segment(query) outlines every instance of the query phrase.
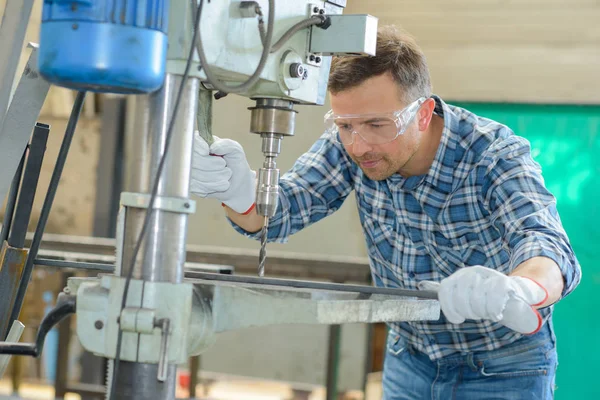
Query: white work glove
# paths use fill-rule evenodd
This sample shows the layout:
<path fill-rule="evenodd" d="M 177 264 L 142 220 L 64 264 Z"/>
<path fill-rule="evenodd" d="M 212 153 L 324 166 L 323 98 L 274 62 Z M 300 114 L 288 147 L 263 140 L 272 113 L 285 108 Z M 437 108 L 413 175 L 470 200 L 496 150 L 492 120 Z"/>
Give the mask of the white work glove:
<path fill-rule="evenodd" d="M 191 181 L 190 188 L 191 192 L 199 196 L 217 199 L 238 213 L 243 214 L 250 212 L 254 208 L 255 198 L 255 172 L 251 170 L 242 147 L 238 142 L 228 139 L 221 139 L 215 136 L 213 144 L 209 147 L 206 141 L 196 132 L 194 136 Z"/>
<path fill-rule="evenodd" d="M 512 330 L 525 334 L 536 333 L 542 326 L 542 317 L 534 307 L 546 301 L 548 295 L 546 289 L 533 280 L 523 277 L 505 275 L 495 270 L 481 266 L 474 266 L 461 269 L 439 283 L 435 282 L 425 281 L 419 283 L 419 289 L 437 291 L 441 308 L 445 316 L 451 323 L 462 324 L 466 319 L 481 320 L 489 320 L 500 323 Z"/>

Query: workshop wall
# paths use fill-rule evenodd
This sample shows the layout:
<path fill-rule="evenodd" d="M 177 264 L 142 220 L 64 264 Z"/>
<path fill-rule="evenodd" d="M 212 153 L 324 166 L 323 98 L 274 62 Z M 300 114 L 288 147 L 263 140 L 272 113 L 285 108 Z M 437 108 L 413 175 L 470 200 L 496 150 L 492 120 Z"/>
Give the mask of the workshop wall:
<path fill-rule="evenodd" d="M 530 141 L 534 158 L 540 163 L 547 188 L 555 195 L 560 216 L 574 250 L 581 264 L 583 274 L 581 284 L 575 291 L 556 306 L 554 319 L 559 357 L 556 400 L 585 399 L 600 399 L 600 388 L 595 382 L 595 366 L 600 356 L 600 348 L 596 342 L 600 334 L 600 320 L 589 317 L 596 314 L 597 294 L 600 290 L 600 257 L 597 251 L 597 244 L 600 239 L 600 160 L 597 155 L 600 151 L 600 106 L 555 106 L 512 104 L 480 104 L 466 103 L 461 105 L 481 115 L 506 124 L 518 134 L 525 137 Z"/>
<path fill-rule="evenodd" d="M 367 13 L 380 17 L 380 24 L 396 24 L 410 32 L 424 49 L 432 73 L 435 92 L 441 96 L 458 100 L 504 102 L 594 104 L 600 103 L 600 81 L 596 78 L 600 65 L 600 3 L 595 0 L 374 0 L 365 1 L 349 0 L 345 13 Z"/>
<path fill-rule="evenodd" d="M 46 232 L 79 235 L 88 235 L 92 234 L 93 215 L 96 193 L 95 187 L 100 139 L 100 124 L 95 111 L 95 95 L 88 94 L 61 180 L 47 226 Z M 74 99 L 74 91 L 52 86 L 42 108 L 38 121 L 50 125 L 50 133 L 39 182 L 30 225 L 30 231 L 35 228 L 58 153 Z M 36 0 L 33 7 L 15 80 L 16 83 L 21 75 L 31 50 L 25 47 L 28 42 L 39 43 L 39 32 L 43 0 Z M 3 14 L 6 0 L 0 0 L 0 13 Z"/>

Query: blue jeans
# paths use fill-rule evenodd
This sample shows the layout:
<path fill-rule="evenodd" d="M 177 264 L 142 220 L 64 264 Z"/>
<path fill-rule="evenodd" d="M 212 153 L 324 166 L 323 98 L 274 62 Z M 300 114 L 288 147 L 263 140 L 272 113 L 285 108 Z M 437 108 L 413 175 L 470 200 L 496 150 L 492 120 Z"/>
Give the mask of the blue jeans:
<path fill-rule="evenodd" d="M 498 400 L 549 400 L 554 398 L 554 383 L 557 360 L 555 341 L 550 327 L 546 323 L 544 327 L 537 335 L 523 338 L 510 345 L 493 351 L 453 355 L 433 362 L 424 354 L 417 351 L 405 342 L 403 338 L 391 331 L 388 337 L 388 347 L 384 363 L 383 384 L 384 400 L 469 400 L 473 399 Z"/>

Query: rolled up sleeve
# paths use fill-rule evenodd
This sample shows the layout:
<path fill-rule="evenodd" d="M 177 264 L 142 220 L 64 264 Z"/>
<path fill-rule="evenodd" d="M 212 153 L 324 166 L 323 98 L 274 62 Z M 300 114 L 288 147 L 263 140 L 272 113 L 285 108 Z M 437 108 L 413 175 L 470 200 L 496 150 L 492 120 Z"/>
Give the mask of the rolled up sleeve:
<path fill-rule="evenodd" d="M 328 134 L 324 134 L 310 149 L 298 159 L 290 170 L 282 175 L 279 184 L 279 202 L 276 213 L 269 221 L 268 230 L 268 242 L 274 242 L 285 243 L 291 235 L 333 213 L 339 209 L 347 197 L 353 190 L 353 182 L 352 163 L 342 146 L 332 141 Z M 247 232 L 229 220 L 236 231 L 246 236 L 258 240 L 261 232 L 253 233 Z"/>
<path fill-rule="evenodd" d="M 522 263 L 534 257 L 546 257 L 553 260 L 560 268 L 564 281 L 563 297 L 572 292 L 581 280 L 581 269 L 562 224 L 556 206 L 556 199 L 545 186 L 540 167 L 531 157 L 529 144 L 524 138 L 514 137 L 501 145 L 488 160 L 489 162 L 482 178 L 482 201 L 489 214 L 494 226 L 502 236 L 504 245 L 508 247 L 510 254 L 510 270 L 513 270 Z"/>

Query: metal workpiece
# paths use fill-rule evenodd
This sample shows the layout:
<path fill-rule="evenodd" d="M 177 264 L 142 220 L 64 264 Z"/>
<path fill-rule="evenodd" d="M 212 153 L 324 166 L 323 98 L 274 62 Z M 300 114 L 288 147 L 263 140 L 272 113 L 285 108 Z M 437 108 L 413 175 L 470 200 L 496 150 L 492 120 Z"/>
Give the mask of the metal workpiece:
<path fill-rule="evenodd" d="M 438 320 L 440 313 L 439 301 L 425 297 L 429 294 L 415 291 L 398 291 L 409 295 L 392 295 L 395 289 L 388 289 L 390 294 L 367 293 L 348 291 L 308 288 L 237 281 L 213 281 L 206 279 L 189 279 L 180 284 L 132 280 L 127 306 L 121 313 L 120 300 L 124 284 L 124 278 L 112 276 L 104 276 L 99 279 L 89 278 L 70 278 L 68 284 L 70 292 L 77 293 L 77 332 L 83 348 L 98 355 L 114 358 L 119 317 L 124 331 L 121 358 L 126 361 L 153 364 L 161 363 L 161 356 L 170 364 L 181 363 L 191 356 L 200 354 L 212 345 L 222 332 L 270 325 L 293 324 L 332 324 Z M 170 331 L 168 338 L 164 336 L 164 319 L 169 319 Z"/>
<path fill-rule="evenodd" d="M 354 293 L 336 292 L 279 287 L 267 287 L 255 284 L 231 283 L 221 282 L 213 287 L 212 309 L 215 333 L 245 328 L 283 324 L 334 324 L 437 320 L 440 312 L 438 301 L 396 296 L 374 295 L 362 300 L 364 296 Z M 211 288 L 199 281 L 195 284 L 205 291 Z"/>
<path fill-rule="evenodd" d="M 358 14 L 354 15 L 330 15 L 331 25 L 327 30 L 313 28 L 311 32 L 309 50 L 313 53 L 317 53 L 328 56 L 339 54 L 363 55 L 374 56 L 376 52 L 377 33 L 378 25 L 378 18 L 367 14 Z"/>
<path fill-rule="evenodd" d="M 33 45 L 30 55 L 5 115 L 2 110 L 3 123 L 0 128 L 0 169 L 3 173 L 0 177 L 0 198 L 5 199 L 13 177 L 17 169 L 23 153 L 28 143 L 50 86 L 37 72 L 38 49 Z M 3 85 L 11 86 L 13 79 L 2 81 Z M 11 4 L 22 3 L 18 1 L 8 3 L 7 7 Z M 5 12 L 4 21 L 9 20 Z M 21 47 L 22 42 L 18 42 Z"/>

